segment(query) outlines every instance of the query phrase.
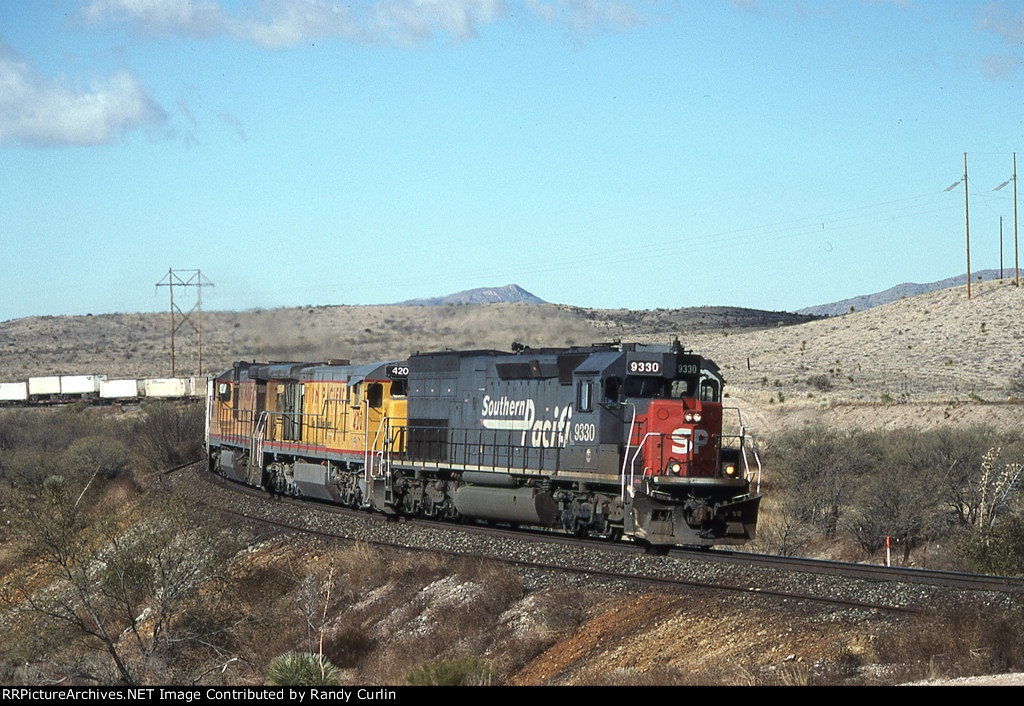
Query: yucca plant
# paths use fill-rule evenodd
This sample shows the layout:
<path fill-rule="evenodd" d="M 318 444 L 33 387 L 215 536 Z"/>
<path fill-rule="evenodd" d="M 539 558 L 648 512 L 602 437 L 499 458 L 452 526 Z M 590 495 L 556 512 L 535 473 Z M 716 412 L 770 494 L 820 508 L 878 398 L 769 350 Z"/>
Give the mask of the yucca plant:
<path fill-rule="evenodd" d="M 308 653 L 289 652 L 275 658 L 271 663 L 268 669 L 267 678 L 270 685 L 275 686 L 341 686 L 341 671 L 321 655 Z"/>

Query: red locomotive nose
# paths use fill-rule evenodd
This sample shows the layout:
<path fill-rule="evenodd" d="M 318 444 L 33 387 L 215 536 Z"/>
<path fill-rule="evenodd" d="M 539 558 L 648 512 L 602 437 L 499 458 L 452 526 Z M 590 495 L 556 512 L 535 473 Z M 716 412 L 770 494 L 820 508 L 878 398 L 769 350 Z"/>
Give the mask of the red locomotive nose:
<path fill-rule="evenodd" d="M 719 437 L 721 433 L 721 405 L 692 399 L 651 399 L 645 425 L 639 436 L 648 436 L 644 446 L 644 470 L 646 474 L 682 477 L 712 477 L 716 475 Z"/>

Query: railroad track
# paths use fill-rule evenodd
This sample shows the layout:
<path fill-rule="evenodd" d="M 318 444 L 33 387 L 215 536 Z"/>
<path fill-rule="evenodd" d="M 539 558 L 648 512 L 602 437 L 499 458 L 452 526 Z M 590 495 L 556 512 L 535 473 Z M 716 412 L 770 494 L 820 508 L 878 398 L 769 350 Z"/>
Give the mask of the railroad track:
<path fill-rule="evenodd" d="M 270 499 L 264 491 L 228 482 L 197 469 L 212 491 L 205 500 L 219 511 L 283 531 L 314 535 L 335 541 L 360 541 L 376 547 L 427 550 L 449 556 L 481 558 L 506 563 L 521 572 L 560 572 L 581 585 L 599 582 L 649 586 L 659 590 L 707 591 L 818 604 L 839 608 L 909 614 L 967 594 L 987 596 L 986 600 L 1014 600 L 1021 595 L 1024 582 L 1019 579 L 723 551 L 673 551 L 667 556 L 648 556 L 639 546 L 626 542 L 582 541 L 569 535 L 515 530 L 500 527 L 472 524 L 458 525 L 416 520 L 390 519 L 381 515 L 291 498 Z"/>
<path fill-rule="evenodd" d="M 888 582 L 896 582 L 948 587 L 973 591 L 992 591 L 1014 593 L 1024 592 L 1024 579 L 1020 578 L 907 567 L 888 567 L 879 565 L 795 557 L 789 557 L 720 550 L 705 553 L 707 560 L 770 567 L 861 579 Z"/>

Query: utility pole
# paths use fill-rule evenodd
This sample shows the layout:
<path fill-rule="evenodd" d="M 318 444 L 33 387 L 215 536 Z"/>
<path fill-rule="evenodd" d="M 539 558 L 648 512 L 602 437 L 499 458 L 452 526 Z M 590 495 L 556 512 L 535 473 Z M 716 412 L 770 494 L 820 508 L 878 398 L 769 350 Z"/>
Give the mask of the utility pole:
<path fill-rule="evenodd" d="M 966 231 L 966 245 L 967 285 L 967 299 L 971 300 L 971 279 L 970 256 L 969 221 L 968 181 L 967 174 L 967 154 L 965 151 L 964 156 L 964 175 L 963 180 L 965 188 L 965 209 Z"/>
<path fill-rule="evenodd" d="M 999 191 L 1012 181 L 1014 186 L 1014 195 L 1013 199 L 1014 215 L 1014 248 L 1015 270 L 1015 286 L 1020 287 L 1019 274 L 1018 226 L 1017 187 L 1016 154 L 1014 151 L 1013 156 L 1013 173 L 1010 179 L 997 186 L 993 191 Z"/>
<path fill-rule="evenodd" d="M 961 183 L 964 183 L 965 197 L 966 244 L 967 264 L 967 297 L 970 301 L 971 294 L 970 246 L 969 225 L 969 209 L 968 186 L 967 154 L 965 151 L 964 156 L 964 174 L 962 178 L 945 189 L 945 193 L 951 191 Z"/>
<path fill-rule="evenodd" d="M 203 286 L 213 286 L 213 283 L 203 276 L 200 270 L 176 270 L 171 268 L 163 279 L 156 283 L 156 287 L 167 286 L 170 294 L 171 336 L 171 377 L 176 377 L 175 339 L 177 330 L 187 322 L 196 333 L 198 340 L 198 374 L 202 376 L 201 307 L 201 292 Z M 196 303 L 188 312 L 184 312 L 175 304 L 174 291 L 175 287 L 196 287 L 197 294 Z M 195 313 L 195 323 L 191 320 Z"/>
<path fill-rule="evenodd" d="M 1017 258 L 1017 154 L 1015 151 L 1014 156 L 1014 286 L 1021 287 L 1021 276 L 1020 265 Z"/>
<path fill-rule="evenodd" d="M 1002 281 L 1003 277 L 1003 216 L 1000 216 L 999 225 L 999 267 L 1000 271 L 999 276 L 999 280 Z"/>

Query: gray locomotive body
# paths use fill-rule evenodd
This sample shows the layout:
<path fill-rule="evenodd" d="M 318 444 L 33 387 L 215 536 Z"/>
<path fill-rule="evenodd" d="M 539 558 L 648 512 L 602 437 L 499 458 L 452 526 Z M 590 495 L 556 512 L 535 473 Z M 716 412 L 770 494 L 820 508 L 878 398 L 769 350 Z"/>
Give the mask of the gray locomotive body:
<path fill-rule="evenodd" d="M 754 538 L 759 497 L 749 491 L 753 470 L 745 466 L 746 437 L 738 423 L 734 434 L 723 434 L 722 379 L 716 365 L 675 345 L 618 344 L 564 349 L 521 349 L 511 354 L 494 351 L 454 351 L 416 355 L 409 360 L 406 460 L 424 461 L 419 470 L 459 479 L 452 498 L 460 515 L 498 521 L 555 526 L 581 535 L 628 536 L 656 546 L 742 543 Z"/>

